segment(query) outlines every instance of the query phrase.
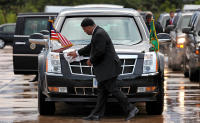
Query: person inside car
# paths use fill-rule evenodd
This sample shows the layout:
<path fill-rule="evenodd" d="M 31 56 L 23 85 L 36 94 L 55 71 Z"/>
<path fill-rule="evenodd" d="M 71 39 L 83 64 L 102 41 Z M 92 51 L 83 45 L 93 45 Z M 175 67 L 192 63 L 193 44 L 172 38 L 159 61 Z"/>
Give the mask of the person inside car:
<path fill-rule="evenodd" d="M 148 13 L 146 16 L 146 24 L 149 31 L 150 31 L 150 26 L 151 28 L 150 23 L 153 19 L 153 17 L 151 13 Z M 163 28 L 159 22 L 155 21 L 154 22 L 155 27 L 156 31 L 156 34 L 161 33 L 163 33 Z"/>

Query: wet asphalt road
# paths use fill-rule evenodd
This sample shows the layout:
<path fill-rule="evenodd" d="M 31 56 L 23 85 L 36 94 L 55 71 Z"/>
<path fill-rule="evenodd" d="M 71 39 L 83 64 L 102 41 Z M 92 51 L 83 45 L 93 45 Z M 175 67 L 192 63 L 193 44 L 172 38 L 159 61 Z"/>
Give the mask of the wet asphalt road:
<path fill-rule="evenodd" d="M 12 48 L 8 46 L 0 50 L 0 123 L 11 123 L 15 122 L 28 123 L 91 123 L 121 123 L 125 122 L 123 114 L 121 110 L 118 105 L 110 105 L 107 107 L 106 116 L 100 121 L 85 121 L 80 118 L 87 115 L 88 115 L 92 107 L 88 105 L 73 104 L 57 103 L 56 106 L 56 114 L 52 116 L 40 116 L 37 111 L 37 82 L 27 82 L 35 77 L 32 75 L 14 75 L 13 71 L 12 54 Z M 162 115 L 146 115 L 144 103 L 137 103 L 140 110 L 140 112 L 136 117 L 131 120 L 126 122 L 135 123 L 200 123 L 200 87 L 199 83 L 195 82 L 190 82 L 188 78 L 184 78 L 184 75 L 180 72 L 173 72 L 167 68 L 165 70 L 165 83 L 164 81 L 165 89 L 165 98 L 164 111 Z"/>

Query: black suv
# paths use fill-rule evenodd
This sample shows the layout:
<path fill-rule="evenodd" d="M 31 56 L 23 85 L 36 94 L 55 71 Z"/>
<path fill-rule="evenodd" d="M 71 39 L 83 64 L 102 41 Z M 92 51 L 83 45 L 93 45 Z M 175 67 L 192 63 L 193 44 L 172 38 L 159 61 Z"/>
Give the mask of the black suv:
<path fill-rule="evenodd" d="M 186 37 L 186 44 L 184 68 L 184 72 L 185 76 L 190 78 L 191 81 L 200 81 L 200 11 L 198 11 L 194 13 L 190 21 L 189 26 L 188 28 L 184 28 L 182 31 L 187 34 Z"/>
<path fill-rule="evenodd" d="M 185 47 L 185 38 L 186 34 L 184 33 L 182 33 L 182 29 L 186 27 L 188 27 L 190 19 L 191 19 L 193 12 L 185 12 L 181 11 L 176 14 L 176 15 L 173 22 L 173 25 L 168 25 L 166 29 L 170 31 L 170 35 L 172 40 L 171 39 L 171 44 L 169 46 L 168 63 L 168 67 L 171 68 L 173 69 L 171 70 L 182 70 L 184 61 Z"/>
<path fill-rule="evenodd" d="M 12 45 L 13 44 L 15 29 L 15 25 L 17 24 L 13 23 L 7 23 L 9 24 L 4 24 L 0 25 L 0 49 L 4 48 L 5 45 Z"/>
<path fill-rule="evenodd" d="M 38 54 L 40 53 L 44 46 L 33 44 L 28 41 L 30 35 L 34 33 L 40 32 L 42 30 L 46 30 L 49 28 L 48 24 L 48 20 L 52 18 L 57 16 L 57 13 L 22 13 L 24 14 L 19 14 L 17 18 L 15 36 L 14 35 L 13 52 L 13 57 L 14 73 L 17 74 L 37 74 L 38 72 Z"/>
<path fill-rule="evenodd" d="M 89 57 L 85 56 L 81 61 L 78 60 L 70 63 L 66 59 L 66 54 L 71 51 L 81 48 L 90 43 L 91 37 L 84 33 L 80 25 L 82 21 L 85 17 L 91 17 L 95 22 L 98 25 L 106 30 L 112 39 L 115 49 L 121 61 L 121 74 L 118 76 L 117 81 L 119 87 L 128 97 L 130 102 L 146 102 L 146 111 L 150 114 L 162 114 L 164 101 L 164 58 L 163 54 L 151 51 L 151 46 L 149 42 L 149 32 L 141 15 L 136 10 L 124 8 L 71 8 L 63 11 L 59 14 L 55 22 L 55 28 L 69 40 L 74 44 L 74 46 L 60 53 L 54 52 L 51 50 L 59 45 L 53 40 L 45 39 L 42 34 L 35 34 L 31 35 L 29 41 L 33 43 L 43 44 L 47 47 L 39 54 L 38 59 L 39 76 L 38 83 L 38 107 L 40 115 L 54 114 L 55 110 L 55 102 L 60 101 L 73 103 L 76 102 L 96 102 L 97 91 L 95 77 L 92 66 L 87 66 L 86 62 Z M 110 94 L 108 102 L 116 102 Z"/>

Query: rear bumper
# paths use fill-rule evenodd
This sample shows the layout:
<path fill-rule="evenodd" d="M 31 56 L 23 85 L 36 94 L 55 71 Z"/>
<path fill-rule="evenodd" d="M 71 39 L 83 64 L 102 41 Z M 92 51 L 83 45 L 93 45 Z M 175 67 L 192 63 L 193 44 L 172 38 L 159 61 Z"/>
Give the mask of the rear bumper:
<path fill-rule="evenodd" d="M 50 92 L 47 88 L 48 92 L 43 93 L 47 95 L 46 101 L 55 101 L 74 102 L 96 102 L 97 88 L 93 88 L 93 82 L 91 77 L 85 78 L 85 80 L 80 80 L 78 76 L 77 78 L 79 79 L 69 79 L 65 77 L 61 74 L 57 74 L 45 73 L 45 76 L 48 87 L 64 87 L 68 88 L 66 93 L 60 92 Z M 151 74 L 146 74 L 135 76 L 131 75 L 129 75 L 133 77 L 126 77 L 124 78 L 119 76 L 117 80 L 117 84 L 121 91 L 128 96 L 130 102 L 156 101 L 156 95 L 158 94 L 158 90 L 157 85 L 159 74 L 157 73 L 153 73 Z M 138 92 L 138 87 L 142 88 L 149 87 L 155 87 L 155 91 L 143 92 Z M 116 101 L 111 95 L 108 100 L 108 102 L 114 102 Z"/>

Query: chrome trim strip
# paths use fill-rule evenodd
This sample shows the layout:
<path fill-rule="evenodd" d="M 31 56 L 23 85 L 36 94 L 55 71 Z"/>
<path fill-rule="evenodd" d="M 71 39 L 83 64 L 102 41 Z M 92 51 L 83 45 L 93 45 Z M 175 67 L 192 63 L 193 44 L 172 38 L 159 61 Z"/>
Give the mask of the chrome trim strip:
<path fill-rule="evenodd" d="M 156 72 L 154 73 L 142 74 L 142 76 L 151 76 L 159 74 L 159 72 Z"/>
<path fill-rule="evenodd" d="M 25 42 L 15 42 L 15 45 L 25 45 L 27 43 Z"/>
<path fill-rule="evenodd" d="M 122 73 L 123 75 L 124 71 L 125 59 L 123 59 L 123 63 L 122 67 L 123 65 L 122 69 Z"/>
<path fill-rule="evenodd" d="M 93 76 L 93 69 L 92 68 L 94 67 L 91 67 L 91 73 Z"/>
<path fill-rule="evenodd" d="M 81 62 L 79 62 L 81 73 L 82 74 L 83 74 Z"/>
<path fill-rule="evenodd" d="M 136 55 L 118 55 L 120 59 L 137 59 L 139 57 Z"/>
<path fill-rule="evenodd" d="M 135 59 L 135 61 L 132 73 L 133 75 L 135 68 L 136 64 L 138 59 Z"/>
<path fill-rule="evenodd" d="M 55 76 L 63 77 L 63 74 L 57 73 L 53 73 L 45 72 L 46 75 Z"/>
<path fill-rule="evenodd" d="M 78 75 L 87 76 L 95 77 L 95 75 L 84 74 L 72 73 L 72 71 L 70 72 L 74 75 Z"/>
<path fill-rule="evenodd" d="M 14 35 L 14 37 L 25 37 L 29 38 L 31 36 L 27 35 Z"/>
<path fill-rule="evenodd" d="M 35 56 L 36 57 L 39 55 L 37 54 L 13 54 L 13 56 L 21 56 L 34 57 Z"/>

